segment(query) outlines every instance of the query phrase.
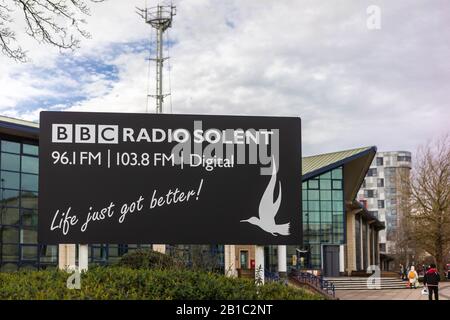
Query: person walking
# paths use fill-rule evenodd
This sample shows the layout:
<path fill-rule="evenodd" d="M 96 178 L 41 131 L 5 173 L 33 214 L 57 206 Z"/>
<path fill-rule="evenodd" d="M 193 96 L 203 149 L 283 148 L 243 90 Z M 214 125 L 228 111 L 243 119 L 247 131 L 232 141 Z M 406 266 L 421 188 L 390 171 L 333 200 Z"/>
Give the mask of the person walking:
<path fill-rule="evenodd" d="M 434 291 L 434 296 L 435 300 L 439 300 L 439 296 L 438 287 L 440 279 L 440 277 L 435 264 L 430 264 L 430 267 L 425 274 L 424 279 L 424 285 L 427 287 L 429 296 L 429 300 L 433 300 L 432 297 Z"/>
<path fill-rule="evenodd" d="M 401 265 L 400 263 L 400 272 L 401 280 L 405 280 L 405 268 L 402 263 Z"/>
<path fill-rule="evenodd" d="M 414 287 L 415 290 L 418 280 L 418 275 L 416 271 L 414 266 L 411 266 L 410 271 L 408 273 L 408 277 L 410 290 L 411 289 Z"/>

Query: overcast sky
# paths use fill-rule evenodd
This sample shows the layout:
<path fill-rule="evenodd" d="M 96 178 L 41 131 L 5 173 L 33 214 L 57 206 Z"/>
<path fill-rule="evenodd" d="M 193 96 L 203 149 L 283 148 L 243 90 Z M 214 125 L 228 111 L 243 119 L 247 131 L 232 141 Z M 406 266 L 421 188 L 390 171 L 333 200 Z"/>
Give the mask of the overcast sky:
<path fill-rule="evenodd" d="M 169 37 L 170 41 L 172 105 L 173 113 L 267 115 L 301 116 L 303 125 L 303 151 L 305 155 L 371 145 L 376 145 L 380 151 L 401 150 L 413 151 L 427 140 L 450 131 L 450 2 L 446 0 L 392 0 L 388 1 L 282 0 L 176 0 L 177 12 Z M 135 6 L 143 6 L 145 1 L 109 0 L 103 4 L 93 4 L 87 27 L 93 38 L 83 41 L 81 49 L 73 53 L 60 54 L 57 50 L 39 44 L 22 34 L 17 34 L 33 62 L 20 65 L 0 55 L 0 114 L 29 120 L 38 121 L 40 110 L 63 110 L 145 112 L 147 91 L 154 88 L 154 65 L 150 65 L 150 78 L 147 58 L 151 47 L 152 30 L 135 13 Z M 381 8 L 381 30 L 367 29 L 367 6 L 374 4 Z M 149 101 L 149 110 L 154 111 L 154 101 Z M 170 99 L 164 108 L 170 112 Z M 163 84 L 168 88 L 169 76 Z"/>

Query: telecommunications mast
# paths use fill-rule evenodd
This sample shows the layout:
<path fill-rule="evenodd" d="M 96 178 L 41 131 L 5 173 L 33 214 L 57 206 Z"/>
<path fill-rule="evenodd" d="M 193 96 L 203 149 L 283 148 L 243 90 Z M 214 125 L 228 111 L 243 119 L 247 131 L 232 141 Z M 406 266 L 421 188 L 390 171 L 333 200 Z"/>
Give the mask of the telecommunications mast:
<path fill-rule="evenodd" d="M 148 7 L 144 9 L 137 8 L 137 12 L 150 26 L 156 30 L 156 57 L 149 59 L 156 62 L 156 93 L 153 95 L 148 95 L 148 97 L 153 97 L 156 101 L 156 113 L 163 113 L 163 106 L 164 98 L 170 95 L 170 91 L 167 93 L 163 93 L 163 64 L 165 60 L 169 59 L 169 57 L 163 57 L 163 35 L 166 30 L 172 26 L 173 15 L 176 15 L 176 7 L 171 4 L 170 5 L 162 4 L 152 7 Z"/>

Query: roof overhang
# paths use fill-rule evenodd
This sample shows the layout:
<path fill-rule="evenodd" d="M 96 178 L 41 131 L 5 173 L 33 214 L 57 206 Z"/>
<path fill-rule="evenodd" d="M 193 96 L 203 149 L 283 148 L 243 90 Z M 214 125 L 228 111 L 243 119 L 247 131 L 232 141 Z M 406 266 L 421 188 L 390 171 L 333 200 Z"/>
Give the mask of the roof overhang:
<path fill-rule="evenodd" d="M 348 202 L 346 202 L 346 211 L 352 213 L 356 214 L 360 214 L 363 220 L 364 220 L 370 225 L 377 231 L 385 229 L 385 223 L 379 220 L 378 219 L 377 217 L 372 215 L 361 203 L 355 200 Z"/>
<path fill-rule="evenodd" d="M 345 201 L 353 201 L 356 197 L 357 193 L 363 182 L 365 176 L 375 156 L 377 150 L 375 146 L 370 147 L 348 150 L 337 152 L 302 158 L 303 175 L 302 180 L 304 181 L 320 175 L 326 172 L 342 166 L 343 168 L 344 192 Z"/>
<path fill-rule="evenodd" d="M 15 119 L 3 116 L 0 116 L 0 134 L 3 134 L 15 137 L 18 137 L 37 141 L 39 138 L 39 124 L 23 120 Z"/>

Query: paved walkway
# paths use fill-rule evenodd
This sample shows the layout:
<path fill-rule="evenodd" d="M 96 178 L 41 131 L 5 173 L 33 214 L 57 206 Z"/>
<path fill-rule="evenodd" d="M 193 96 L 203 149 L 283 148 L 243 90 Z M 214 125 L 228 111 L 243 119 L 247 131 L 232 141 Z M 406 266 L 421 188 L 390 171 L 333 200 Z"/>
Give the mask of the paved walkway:
<path fill-rule="evenodd" d="M 422 287 L 415 289 L 401 289 L 379 290 L 336 290 L 336 297 L 342 300 L 428 300 L 428 296 L 421 295 Z M 450 300 L 450 283 L 446 282 L 447 283 L 442 283 L 439 287 L 439 294 L 440 300 Z"/>

